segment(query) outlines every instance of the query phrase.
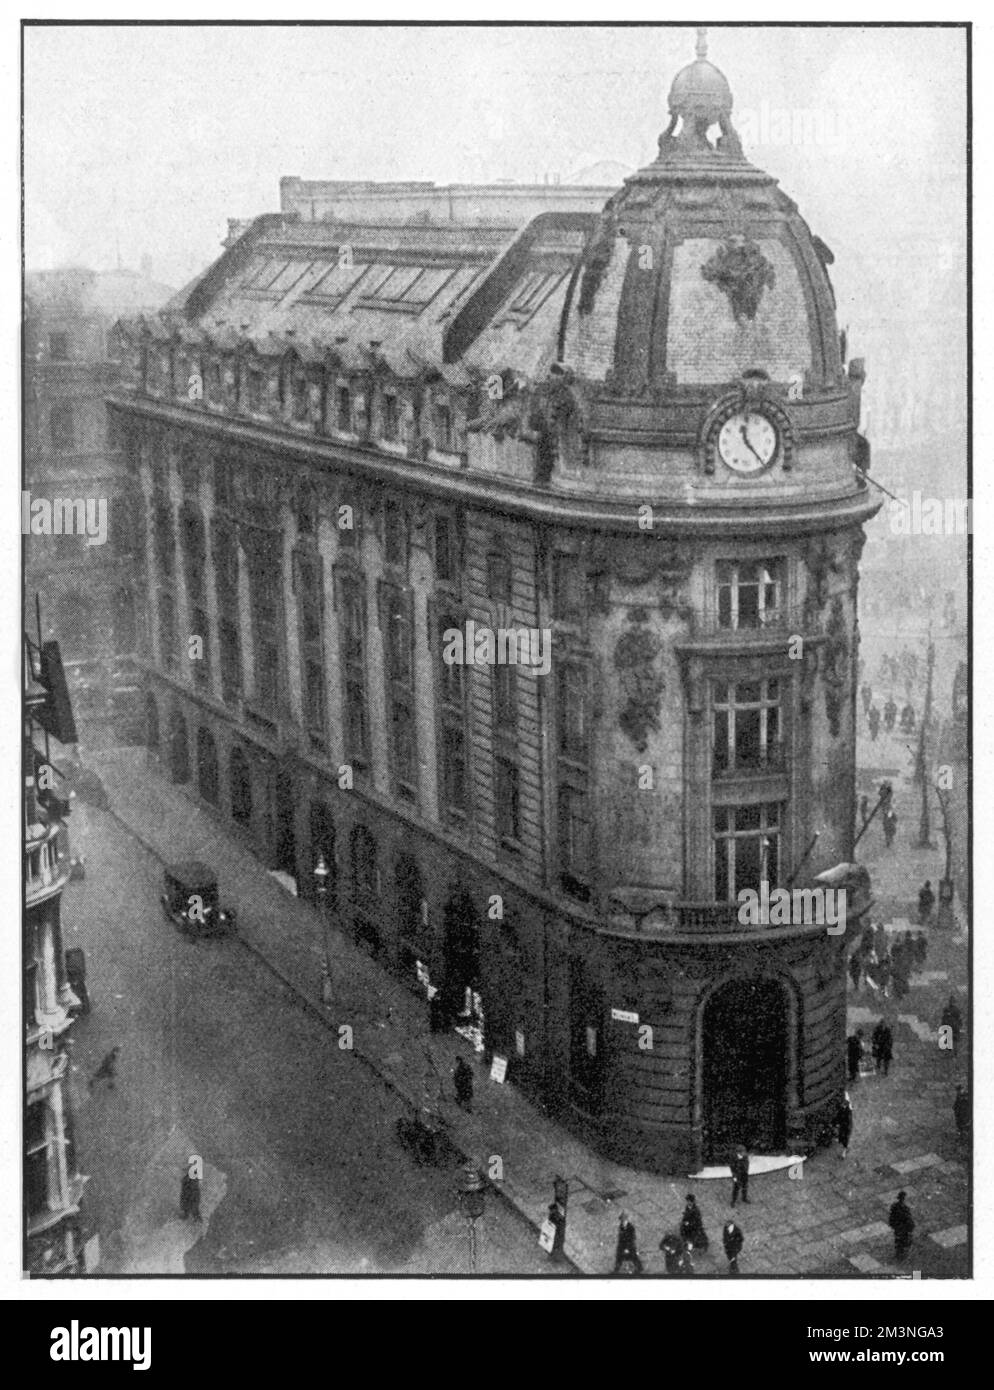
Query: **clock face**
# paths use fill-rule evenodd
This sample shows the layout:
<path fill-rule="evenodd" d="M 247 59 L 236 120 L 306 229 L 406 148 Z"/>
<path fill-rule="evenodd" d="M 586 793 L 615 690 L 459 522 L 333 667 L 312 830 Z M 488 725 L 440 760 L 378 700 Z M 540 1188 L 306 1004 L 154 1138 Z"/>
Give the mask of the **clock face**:
<path fill-rule="evenodd" d="M 735 472 L 741 474 L 753 474 L 765 469 L 772 461 L 778 448 L 778 436 L 775 428 L 767 416 L 754 410 L 741 410 L 732 415 L 721 427 L 718 437 L 718 451 L 724 463 Z"/>

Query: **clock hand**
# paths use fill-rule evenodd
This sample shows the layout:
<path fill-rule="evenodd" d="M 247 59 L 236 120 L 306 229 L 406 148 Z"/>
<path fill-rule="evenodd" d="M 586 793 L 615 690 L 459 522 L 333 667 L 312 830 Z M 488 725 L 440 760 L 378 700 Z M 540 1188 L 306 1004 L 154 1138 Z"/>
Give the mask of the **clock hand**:
<path fill-rule="evenodd" d="M 749 449 L 761 464 L 765 462 L 750 442 L 748 435 L 746 423 L 742 423 L 739 428 L 740 436 L 748 449 Z"/>

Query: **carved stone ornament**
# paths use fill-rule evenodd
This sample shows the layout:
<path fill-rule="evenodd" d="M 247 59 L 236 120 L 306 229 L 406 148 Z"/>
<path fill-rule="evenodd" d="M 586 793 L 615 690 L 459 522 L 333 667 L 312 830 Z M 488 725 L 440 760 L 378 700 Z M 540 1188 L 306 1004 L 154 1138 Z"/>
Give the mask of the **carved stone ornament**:
<path fill-rule="evenodd" d="M 836 596 L 826 628 L 827 641 L 822 653 L 821 668 L 825 686 L 826 712 L 832 737 L 837 737 L 839 733 L 843 698 L 850 669 L 850 644 L 841 597 Z"/>
<path fill-rule="evenodd" d="M 775 285 L 775 271 L 756 243 L 746 240 L 726 242 L 701 269 L 702 278 L 718 287 L 727 296 L 737 323 L 755 318 L 764 290 Z"/>
<path fill-rule="evenodd" d="M 649 731 L 658 732 L 661 699 L 665 689 L 665 681 L 655 666 L 663 645 L 647 625 L 647 615 L 644 609 L 634 609 L 628 618 L 632 624 L 617 640 L 613 656 L 615 668 L 618 672 L 621 698 L 618 719 L 619 726 L 638 751 L 642 752 L 647 748 Z"/>

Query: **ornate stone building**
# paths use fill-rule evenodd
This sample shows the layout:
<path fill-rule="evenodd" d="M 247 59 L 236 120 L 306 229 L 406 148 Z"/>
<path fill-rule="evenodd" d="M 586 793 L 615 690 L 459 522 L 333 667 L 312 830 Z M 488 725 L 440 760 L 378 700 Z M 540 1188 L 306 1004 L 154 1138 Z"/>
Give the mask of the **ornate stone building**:
<path fill-rule="evenodd" d="M 878 507 L 865 482 L 869 448 L 858 432 L 863 364 L 843 361 L 824 247 L 777 184 L 742 155 L 727 81 L 702 55 L 676 77 L 657 158 L 594 208 L 573 196 L 518 220 L 492 194 L 388 215 L 386 198 L 363 221 L 315 184 L 283 183 L 283 211 L 235 228 L 224 253 L 172 313 L 131 325 L 132 389 L 113 394 L 110 405 L 143 489 L 155 616 L 147 660 L 149 742 L 171 773 L 243 828 L 265 861 L 309 891 L 318 854 L 332 867 L 334 919 L 418 990 L 437 985 L 448 1020 L 509 1061 L 509 1077 L 607 1152 L 660 1171 L 693 1168 L 737 1139 L 765 1151 L 817 1144 L 844 1090 L 845 938 L 819 925 L 743 926 L 738 894 L 762 884 L 801 887 L 852 859 L 857 576 L 863 525 Z M 551 635 L 552 667 L 443 661 L 444 633 L 480 629 L 533 629 Z M 866 894 L 849 911 L 852 934 Z"/>

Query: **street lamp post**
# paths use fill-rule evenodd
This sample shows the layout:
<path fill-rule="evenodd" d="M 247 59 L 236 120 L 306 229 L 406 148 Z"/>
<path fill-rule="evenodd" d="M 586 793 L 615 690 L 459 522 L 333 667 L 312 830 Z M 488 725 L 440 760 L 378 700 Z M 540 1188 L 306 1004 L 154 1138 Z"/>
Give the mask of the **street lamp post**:
<path fill-rule="evenodd" d="M 929 802 L 929 781 L 927 773 L 927 749 L 926 742 L 932 711 L 933 689 L 933 673 L 935 661 L 935 650 L 930 623 L 929 628 L 927 654 L 927 678 L 925 704 L 919 736 L 919 744 L 915 772 L 915 780 L 920 781 L 922 798 L 919 837 L 916 847 L 923 849 L 932 849 L 937 846 L 931 840 L 931 832 Z"/>
<path fill-rule="evenodd" d="M 477 1253 L 476 1222 L 484 1215 L 485 1203 L 484 1183 L 480 1173 L 469 1164 L 462 1171 L 459 1192 L 461 1206 L 469 1226 L 471 1272 L 477 1274 Z"/>
<path fill-rule="evenodd" d="M 319 854 L 318 860 L 313 871 L 320 915 L 322 922 L 324 953 L 321 988 L 322 1002 L 326 1005 L 332 1004 L 332 988 L 329 953 L 327 894 L 331 871 L 324 858 L 323 854 Z"/>

